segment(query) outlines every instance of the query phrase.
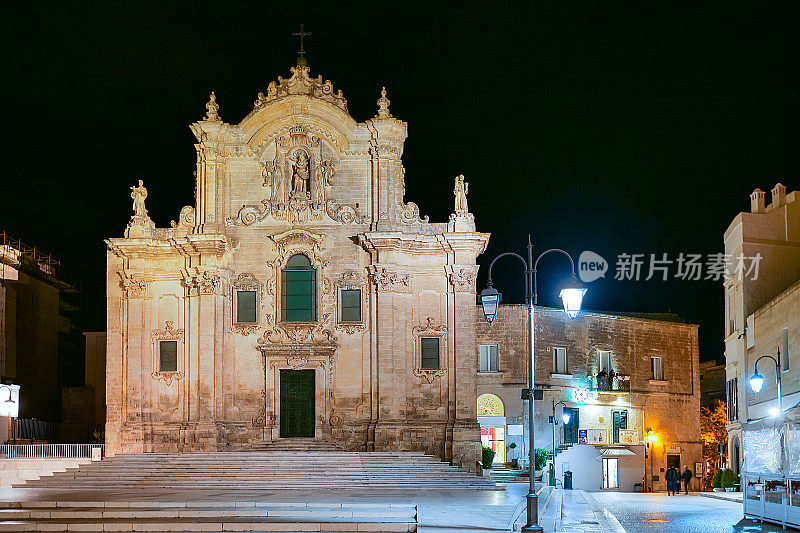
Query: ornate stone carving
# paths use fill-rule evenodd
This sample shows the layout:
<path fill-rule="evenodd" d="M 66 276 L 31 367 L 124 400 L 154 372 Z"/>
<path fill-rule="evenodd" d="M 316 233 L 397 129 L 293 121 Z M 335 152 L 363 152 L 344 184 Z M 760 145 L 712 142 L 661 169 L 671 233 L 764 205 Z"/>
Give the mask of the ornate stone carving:
<path fill-rule="evenodd" d="M 204 120 L 214 122 L 222 120 L 218 112 L 219 110 L 219 106 L 216 101 L 216 97 L 214 92 L 212 91 L 209 102 L 206 104 L 207 114 Z"/>
<path fill-rule="evenodd" d="M 386 96 L 387 92 L 384 86 L 381 91 L 381 97 L 377 100 L 378 108 L 378 117 L 383 118 L 388 118 L 392 117 L 392 116 L 389 110 L 390 100 Z"/>
<path fill-rule="evenodd" d="M 470 292 L 474 293 L 476 291 L 475 286 L 476 277 L 473 271 L 465 268 L 458 269 L 454 269 L 449 275 L 449 280 L 453 287 L 454 291 L 463 292 Z"/>
<path fill-rule="evenodd" d="M 427 383 L 432 384 L 435 379 L 444 375 L 445 371 L 442 369 L 423 369 L 415 368 L 413 372 L 416 377 L 421 377 L 427 381 Z"/>
<path fill-rule="evenodd" d="M 296 343 L 312 343 L 325 342 L 330 343 L 336 341 L 336 336 L 329 328 L 329 323 L 331 319 L 331 314 L 325 313 L 318 322 L 309 323 L 303 322 L 294 323 L 290 322 L 282 322 L 277 324 L 271 329 L 266 331 L 257 341 L 257 345 Z"/>
<path fill-rule="evenodd" d="M 371 266 L 370 273 L 371 281 L 376 285 L 378 292 L 394 292 L 407 293 L 410 288 L 410 276 L 407 274 L 403 275 L 387 270 L 386 268 Z"/>
<path fill-rule="evenodd" d="M 326 207 L 328 216 L 335 221 L 345 224 L 360 224 L 365 222 L 366 216 L 360 215 L 357 209 L 350 205 L 338 205 L 336 201 L 332 199 L 328 199 Z"/>
<path fill-rule="evenodd" d="M 262 415 L 254 415 L 251 420 L 251 426 L 254 427 L 258 428 L 262 428 L 266 426 L 266 417 Z"/>
<path fill-rule="evenodd" d="M 121 285 L 124 291 L 126 298 L 143 298 L 146 294 L 148 284 L 147 280 L 139 274 L 133 274 L 127 275 L 123 272 L 119 273 L 121 280 Z"/>
<path fill-rule="evenodd" d="M 307 366 L 309 363 L 308 357 L 287 357 L 286 362 L 289 367 L 293 369 L 300 369 Z"/>
<path fill-rule="evenodd" d="M 310 78 L 310 68 L 304 64 L 289 68 L 293 75 L 288 80 L 278 76 L 277 82 L 270 82 L 267 89 L 267 94 L 259 93 L 254 105 L 256 109 L 290 95 L 304 95 L 323 100 L 337 107 L 347 113 L 347 102 L 341 91 L 335 92 L 331 81 L 322 79 L 321 75 L 316 78 Z"/>
<path fill-rule="evenodd" d="M 455 178 L 455 186 L 454 190 L 455 202 L 455 212 L 449 217 L 448 231 L 455 232 L 474 232 L 476 228 L 473 214 L 469 213 L 467 202 L 468 185 L 464 180 L 464 176 L 460 175 Z"/>
<path fill-rule="evenodd" d="M 157 330 L 153 330 L 152 335 L 153 342 L 158 342 L 166 340 L 174 340 L 178 341 L 183 339 L 184 329 L 174 329 L 174 325 L 172 321 L 166 321 L 164 329 Z"/>
<path fill-rule="evenodd" d="M 149 218 L 145 205 L 145 201 L 148 194 L 147 190 L 143 185 L 143 180 L 138 180 L 138 186 L 134 186 L 130 187 L 131 191 L 131 197 L 133 200 L 133 218 Z"/>
<path fill-rule="evenodd" d="M 175 381 L 181 381 L 184 377 L 184 371 L 174 372 L 170 371 L 166 372 L 157 371 L 151 373 L 151 377 L 156 380 L 164 382 L 168 387 Z"/>
<path fill-rule="evenodd" d="M 221 284 L 221 279 L 219 275 L 207 270 L 201 272 L 197 271 L 193 272 L 187 270 L 183 271 L 184 283 L 188 290 L 189 296 L 208 295 L 216 293 L 217 289 Z"/>

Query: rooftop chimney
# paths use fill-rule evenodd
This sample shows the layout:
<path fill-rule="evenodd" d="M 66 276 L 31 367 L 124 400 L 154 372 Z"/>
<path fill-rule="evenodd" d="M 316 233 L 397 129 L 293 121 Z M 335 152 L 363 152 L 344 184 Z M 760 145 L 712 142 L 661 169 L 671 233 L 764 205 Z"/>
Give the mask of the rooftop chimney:
<path fill-rule="evenodd" d="M 757 188 L 750 194 L 751 204 L 751 213 L 765 213 L 765 192 Z"/>
<path fill-rule="evenodd" d="M 772 194 L 772 207 L 777 208 L 785 204 L 785 194 L 786 190 L 785 186 L 780 183 L 777 183 L 771 192 Z"/>

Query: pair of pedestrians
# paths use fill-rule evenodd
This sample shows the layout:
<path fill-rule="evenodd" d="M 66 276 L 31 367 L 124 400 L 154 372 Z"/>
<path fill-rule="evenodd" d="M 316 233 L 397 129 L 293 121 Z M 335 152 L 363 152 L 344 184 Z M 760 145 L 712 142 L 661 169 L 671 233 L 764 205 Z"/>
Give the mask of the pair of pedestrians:
<path fill-rule="evenodd" d="M 668 495 L 674 495 L 680 492 L 680 481 L 683 480 L 685 494 L 688 494 L 688 490 L 692 475 L 691 469 L 689 471 L 688 465 L 684 465 L 684 470 L 681 474 L 678 469 L 674 467 L 668 468 L 665 474 L 665 478 L 667 482 L 667 487 Z"/>

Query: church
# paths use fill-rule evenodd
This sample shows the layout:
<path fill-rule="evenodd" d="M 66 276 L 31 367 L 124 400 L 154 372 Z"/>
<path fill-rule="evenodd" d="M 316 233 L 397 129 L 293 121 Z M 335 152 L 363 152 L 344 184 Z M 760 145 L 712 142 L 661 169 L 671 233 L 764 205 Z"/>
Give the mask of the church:
<path fill-rule="evenodd" d="M 130 187 L 134 213 L 122 237 L 107 238 L 107 453 L 244 450 L 286 439 L 312 439 L 356 451 L 422 451 L 474 471 L 482 449 L 477 415 L 476 258 L 485 250 L 490 234 L 478 232 L 467 204 L 467 186 L 462 175 L 455 179 L 454 211 L 447 222 L 430 222 L 406 196 L 402 155 L 408 124 L 392 116 L 386 90 L 381 91 L 375 116 L 361 123 L 349 115 L 346 97 L 329 81 L 313 75 L 302 56 L 288 78 L 279 77 L 258 94 L 251 112 L 237 124 L 224 122 L 213 92 L 204 119 L 189 125 L 197 140 L 196 205 L 183 207 L 169 228 L 157 228 L 147 213 L 145 183 Z"/>

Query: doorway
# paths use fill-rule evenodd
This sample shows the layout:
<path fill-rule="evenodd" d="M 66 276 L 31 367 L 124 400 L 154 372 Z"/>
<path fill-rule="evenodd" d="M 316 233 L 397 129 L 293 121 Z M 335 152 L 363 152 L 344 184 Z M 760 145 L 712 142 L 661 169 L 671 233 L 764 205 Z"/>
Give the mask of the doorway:
<path fill-rule="evenodd" d="M 481 437 L 482 445 L 490 448 L 495 451 L 494 464 L 502 464 L 506 462 L 505 427 L 481 427 Z"/>
<path fill-rule="evenodd" d="M 680 459 L 680 455 L 667 454 L 667 469 L 674 467 L 681 473 Z"/>
<path fill-rule="evenodd" d="M 618 458 L 602 458 L 603 468 L 603 489 L 615 489 L 619 488 L 618 469 Z"/>
<path fill-rule="evenodd" d="M 569 414 L 569 422 L 564 425 L 564 433 L 563 444 L 576 444 L 578 441 L 579 415 L 579 411 L 577 408 L 565 407 L 563 409 L 564 414 Z"/>
<path fill-rule="evenodd" d="M 315 437 L 315 370 L 280 370 L 280 438 L 301 437 Z"/>
<path fill-rule="evenodd" d="M 612 410 L 612 420 L 613 438 L 612 442 L 616 444 L 620 442 L 620 430 L 627 430 L 628 410 Z"/>

